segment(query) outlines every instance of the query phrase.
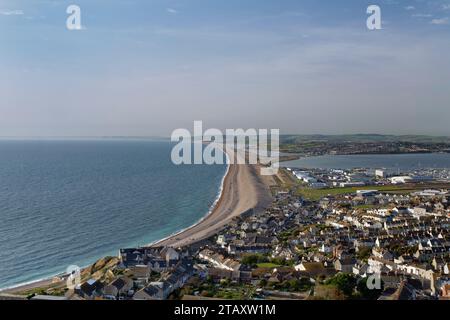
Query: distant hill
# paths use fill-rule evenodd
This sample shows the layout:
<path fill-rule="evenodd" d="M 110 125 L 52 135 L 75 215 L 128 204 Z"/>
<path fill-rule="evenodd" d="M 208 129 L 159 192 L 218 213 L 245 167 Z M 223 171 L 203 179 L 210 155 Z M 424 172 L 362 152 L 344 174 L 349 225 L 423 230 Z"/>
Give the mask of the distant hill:
<path fill-rule="evenodd" d="M 349 142 L 358 143 L 395 142 L 423 143 L 427 144 L 442 143 L 450 143 L 450 137 L 442 136 L 411 135 L 392 135 L 370 134 L 360 134 L 338 135 L 319 135 L 282 135 L 280 138 L 282 144 L 293 144 L 309 142 L 321 142 L 344 143 L 351 143 Z"/>

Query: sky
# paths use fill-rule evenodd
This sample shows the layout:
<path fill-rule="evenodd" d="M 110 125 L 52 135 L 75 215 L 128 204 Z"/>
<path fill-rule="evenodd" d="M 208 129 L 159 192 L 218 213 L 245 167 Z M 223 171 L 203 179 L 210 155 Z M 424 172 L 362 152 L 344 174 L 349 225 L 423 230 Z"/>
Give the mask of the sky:
<path fill-rule="evenodd" d="M 333 134 L 368 133 L 450 135 L 450 0 L 319 0 L 70 0 L 0 0 L 0 136 L 168 136 L 177 128 L 193 129 L 193 120 L 202 120 L 204 128 L 253 128 L 280 129 L 282 134 Z M 371 3 L 381 7 L 382 30 L 371 30 L 366 27 L 367 8 Z M 67 7 L 73 3 L 81 8 L 81 30 L 66 29 Z"/>

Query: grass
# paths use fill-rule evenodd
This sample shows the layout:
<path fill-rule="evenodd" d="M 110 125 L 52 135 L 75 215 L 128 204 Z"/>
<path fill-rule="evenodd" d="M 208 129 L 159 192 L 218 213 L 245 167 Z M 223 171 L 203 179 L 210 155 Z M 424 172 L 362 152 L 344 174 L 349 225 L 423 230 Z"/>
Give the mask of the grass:
<path fill-rule="evenodd" d="M 214 297 L 222 299 L 237 300 L 247 300 L 252 299 L 255 293 L 253 288 L 249 288 L 244 287 L 240 288 L 233 288 L 219 289 L 214 295 Z"/>
<path fill-rule="evenodd" d="M 255 294 L 255 287 L 244 284 L 240 284 L 230 283 L 229 281 L 225 281 L 220 284 L 207 283 L 203 283 L 198 287 L 186 287 L 183 289 L 187 290 L 185 294 L 192 294 L 197 291 L 201 292 L 201 296 L 207 297 L 224 299 L 241 300 L 245 300 L 252 299 Z"/>
<path fill-rule="evenodd" d="M 389 193 L 407 193 L 416 191 L 423 188 L 419 186 L 403 185 L 402 186 L 396 185 L 387 185 L 385 186 L 372 186 L 354 187 L 338 188 L 316 189 L 309 188 L 305 187 L 301 187 L 297 189 L 297 195 L 301 196 L 306 199 L 315 201 L 328 196 L 335 196 L 347 194 L 354 193 L 358 190 L 376 190 Z"/>
<path fill-rule="evenodd" d="M 59 285 L 50 285 L 52 286 L 34 288 L 32 289 L 26 290 L 19 292 L 16 293 L 19 295 L 31 296 L 34 295 L 45 295 L 60 296 L 64 296 L 66 289 L 65 291 L 65 286 Z"/>
<path fill-rule="evenodd" d="M 266 262 L 268 263 L 258 263 L 257 266 L 259 268 L 273 268 L 271 269 L 276 268 L 282 266 L 274 263 Z"/>

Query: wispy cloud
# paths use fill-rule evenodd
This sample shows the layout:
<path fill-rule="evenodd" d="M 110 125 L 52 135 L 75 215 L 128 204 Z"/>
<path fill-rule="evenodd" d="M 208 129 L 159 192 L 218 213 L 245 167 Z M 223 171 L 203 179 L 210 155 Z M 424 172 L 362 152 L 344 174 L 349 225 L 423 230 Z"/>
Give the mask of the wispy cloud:
<path fill-rule="evenodd" d="M 412 17 L 415 18 L 430 18 L 434 15 L 430 14 L 424 14 L 421 13 L 417 14 L 413 14 Z"/>
<path fill-rule="evenodd" d="M 412 11 L 410 10 L 415 10 L 415 7 L 413 6 L 407 6 L 406 5 L 405 10 Z"/>
<path fill-rule="evenodd" d="M 0 11 L 0 15 L 10 16 L 11 15 L 22 15 L 24 14 L 23 10 L 2 10 L 4 11 Z"/>
<path fill-rule="evenodd" d="M 178 12 L 178 10 L 171 8 L 167 8 L 167 12 L 171 14 L 177 14 Z"/>
<path fill-rule="evenodd" d="M 435 19 L 431 20 L 430 24 L 441 25 L 446 25 L 450 23 L 450 21 L 448 17 L 444 17 L 446 18 Z"/>
<path fill-rule="evenodd" d="M 450 10 L 450 4 L 443 4 L 442 7 L 443 10 Z"/>

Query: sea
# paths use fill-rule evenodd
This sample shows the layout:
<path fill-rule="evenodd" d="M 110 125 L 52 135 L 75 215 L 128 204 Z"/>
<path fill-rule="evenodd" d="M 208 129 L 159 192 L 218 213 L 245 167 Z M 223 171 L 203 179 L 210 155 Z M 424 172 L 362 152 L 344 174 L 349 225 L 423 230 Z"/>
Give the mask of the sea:
<path fill-rule="evenodd" d="M 208 213 L 219 196 L 227 165 L 173 165 L 170 156 L 173 144 L 165 140 L 127 139 L 92 139 L 48 140 L 0 140 L 0 288 L 6 288 L 42 279 L 65 272 L 69 265 L 84 267 L 107 255 L 118 255 L 118 249 L 145 245 L 173 234 L 194 224 Z"/>
<path fill-rule="evenodd" d="M 374 169 L 378 168 L 382 168 L 392 172 L 399 172 L 426 169 L 450 169 L 450 153 L 424 153 L 422 154 L 385 154 L 363 155 L 326 155 L 322 156 L 306 157 L 296 160 L 280 163 L 284 167 L 310 168 L 333 169 L 343 169 L 366 168 Z"/>

